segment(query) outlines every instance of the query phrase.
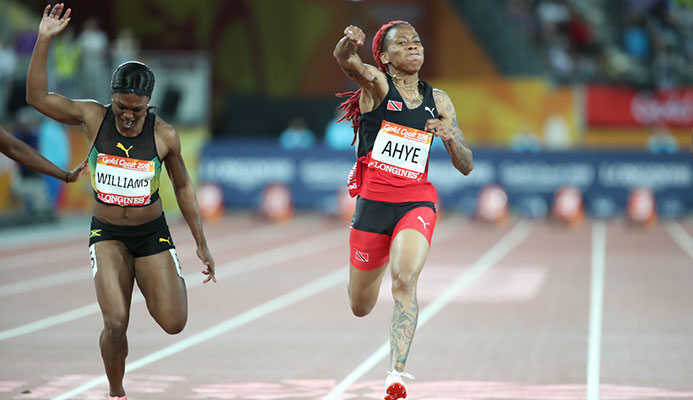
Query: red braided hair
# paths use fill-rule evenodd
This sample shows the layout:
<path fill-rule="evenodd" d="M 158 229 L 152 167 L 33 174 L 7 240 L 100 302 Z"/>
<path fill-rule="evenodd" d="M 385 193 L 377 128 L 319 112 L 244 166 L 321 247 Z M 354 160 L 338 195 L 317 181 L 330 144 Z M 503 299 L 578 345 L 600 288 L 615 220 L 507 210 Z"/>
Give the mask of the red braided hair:
<path fill-rule="evenodd" d="M 345 113 L 337 122 L 340 122 L 344 120 L 351 121 L 354 132 L 354 138 L 351 145 L 355 143 L 358 132 L 359 125 L 359 121 L 361 113 L 359 105 L 361 91 L 360 87 L 357 91 L 340 93 L 335 94 L 338 97 L 350 97 L 337 108 Z M 379 56 L 382 52 L 383 43 L 386 35 L 390 28 L 401 25 L 407 25 L 411 26 L 411 24 L 402 20 L 395 20 L 382 25 L 373 38 L 372 49 L 374 59 L 380 71 L 387 73 L 386 65 L 382 63 Z"/>

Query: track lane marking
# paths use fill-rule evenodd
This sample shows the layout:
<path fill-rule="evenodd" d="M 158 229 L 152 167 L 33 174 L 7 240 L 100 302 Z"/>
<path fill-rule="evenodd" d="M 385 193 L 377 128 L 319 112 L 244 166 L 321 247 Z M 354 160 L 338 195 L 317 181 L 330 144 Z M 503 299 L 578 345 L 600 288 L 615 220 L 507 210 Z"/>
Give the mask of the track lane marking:
<path fill-rule="evenodd" d="M 693 259 L 693 240 L 686 230 L 677 222 L 670 222 L 665 225 L 668 232 L 674 241 Z"/>
<path fill-rule="evenodd" d="M 346 237 L 344 229 L 341 228 L 322 233 L 301 241 L 281 246 L 217 266 L 216 271 L 217 280 L 257 270 L 280 263 L 288 259 L 301 257 L 339 245 L 338 238 Z M 5 340 L 62 324 L 99 312 L 98 303 L 93 303 L 16 327 L 0 331 L 0 341 Z M 188 289 L 203 285 L 200 273 L 196 272 L 185 275 L 186 285 Z M 139 291 L 134 291 L 132 300 L 132 304 L 143 302 L 144 298 Z"/>
<path fill-rule="evenodd" d="M 344 282 L 348 279 L 348 264 L 303 286 L 259 305 L 247 311 L 232 317 L 218 324 L 139 359 L 127 364 L 125 370 L 126 374 L 162 359 L 178 353 L 198 344 L 202 343 L 229 331 L 247 324 L 275 311 L 285 308 Z M 66 400 L 95 387 L 108 382 L 105 374 L 54 398 L 51 400 Z M 437 243 L 450 238 L 460 226 L 458 217 L 445 220 L 434 239 Z"/>
<path fill-rule="evenodd" d="M 283 295 L 270 300 L 207 329 L 146 356 L 129 363 L 125 369 L 126 374 L 157 361 L 185 350 L 195 345 L 202 343 L 231 330 L 247 324 L 275 311 L 282 309 L 330 288 L 346 280 L 346 268 L 340 268 L 310 283 Z M 53 400 L 65 400 L 101 384 L 107 383 L 106 375 L 102 375 L 74 389 L 53 398 Z"/>
<path fill-rule="evenodd" d="M 525 239 L 534 225 L 525 221 L 520 221 L 515 227 L 485 253 L 471 266 L 467 269 L 441 294 L 426 307 L 422 311 L 419 316 L 419 322 L 417 326 L 417 330 L 423 326 L 458 295 L 460 291 L 467 287 L 504 257 Z M 358 380 L 389 354 L 389 340 L 384 343 L 369 357 L 335 386 L 333 390 L 325 396 L 322 400 L 336 400 L 348 390 L 350 386 Z"/>
<path fill-rule="evenodd" d="M 81 245 L 79 252 L 85 260 L 82 267 L 74 268 L 35 278 L 23 280 L 3 285 L 0 285 L 0 297 L 27 293 L 33 291 L 59 286 L 92 279 L 91 271 L 88 267 L 89 263 L 88 254 L 82 252 L 85 248 Z M 196 247 L 192 241 L 181 245 L 177 245 L 176 248 L 180 258 L 185 263 L 195 263 L 200 262 L 195 254 Z M 260 228 L 251 232 L 247 232 L 243 237 L 245 239 L 249 238 L 248 242 L 255 242 L 260 238 L 266 236 L 269 226 Z M 222 243 L 228 243 L 232 236 L 237 236 L 233 233 L 221 236 L 217 236 L 207 241 L 211 248 L 215 245 L 222 248 Z M 70 252 L 74 257 L 75 249 L 71 249 Z M 185 253 L 185 257 L 180 255 Z M 55 260 L 51 257 L 52 262 Z"/>
<path fill-rule="evenodd" d="M 48 275 L 44 275 L 36 278 L 28 279 L 3 285 L 0 285 L 0 297 L 15 295 L 67 284 L 88 279 L 91 276 L 85 262 L 85 267 L 79 268 L 75 268 Z"/>
<path fill-rule="evenodd" d="M 590 312 L 588 341 L 587 380 L 587 400 L 599 400 L 600 370 L 601 342 L 602 331 L 603 309 L 604 280 L 605 270 L 606 244 L 606 223 L 602 221 L 593 222 L 592 236 L 591 269 Z"/>
<path fill-rule="evenodd" d="M 10 271 L 20 268 L 24 269 L 44 266 L 47 259 L 52 263 L 83 259 L 86 267 L 89 263 L 86 243 L 83 239 L 87 236 L 81 234 L 78 243 L 73 240 L 57 248 L 41 249 L 27 248 L 24 253 L 3 257 L 0 272 Z M 234 229 L 246 229 L 241 237 L 236 233 L 218 234 L 215 229 L 208 233 L 208 245 L 212 250 L 226 246 L 232 236 L 236 241 L 251 242 L 256 241 L 267 236 L 268 233 L 276 231 L 277 227 L 273 225 L 264 225 L 255 227 L 242 225 Z M 196 248 L 192 235 L 184 234 L 180 239 L 176 241 L 180 253 L 192 249 L 193 254 Z M 302 222 L 297 224 L 300 228 L 304 223 Z"/>

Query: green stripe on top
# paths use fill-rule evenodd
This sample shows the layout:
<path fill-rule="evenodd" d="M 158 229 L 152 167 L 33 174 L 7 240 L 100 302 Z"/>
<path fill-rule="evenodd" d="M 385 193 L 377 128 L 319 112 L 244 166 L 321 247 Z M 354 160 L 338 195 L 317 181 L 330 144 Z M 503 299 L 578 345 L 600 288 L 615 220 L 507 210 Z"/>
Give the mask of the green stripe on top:
<path fill-rule="evenodd" d="M 155 163 L 155 172 L 154 176 L 151 181 L 150 189 L 151 189 L 150 193 L 153 195 L 154 193 L 158 191 L 160 184 L 160 176 L 162 168 L 162 164 L 159 158 L 155 156 L 155 158 L 151 160 Z"/>
<path fill-rule="evenodd" d="M 88 160 L 90 175 L 91 182 L 93 190 L 96 191 L 96 181 L 95 176 L 96 168 L 98 157 L 99 152 L 98 151 L 95 147 L 92 147 L 88 157 Z"/>

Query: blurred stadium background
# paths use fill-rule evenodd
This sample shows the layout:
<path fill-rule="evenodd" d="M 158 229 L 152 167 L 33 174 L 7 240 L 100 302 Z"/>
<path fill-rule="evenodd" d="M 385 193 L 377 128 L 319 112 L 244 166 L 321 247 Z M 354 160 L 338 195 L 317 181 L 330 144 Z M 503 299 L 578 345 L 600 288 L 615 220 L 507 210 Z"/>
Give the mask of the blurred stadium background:
<path fill-rule="evenodd" d="M 182 139 L 185 158 L 191 177 L 205 190 L 200 199 L 208 216 L 219 212 L 214 199 L 222 201 L 222 212 L 259 209 L 269 184 L 288 189 L 295 209 L 339 215 L 344 184 L 353 160 L 350 126 L 333 124 L 339 99 L 333 93 L 356 89 L 335 63 L 331 53 L 347 24 L 362 26 L 369 40 L 382 23 L 398 18 L 411 22 L 423 38 L 427 58 L 419 77 L 448 92 L 456 107 L 459 122 L 475 155 L 475 170 L 466 178 L 453 169 L 442 146 L 435 146 L 430 160 L 430 180 L 436 184 L 444 211 L 472 214 L 478 209 L 478 196 L 484 186 L 499 185 L 507 195 L 509 212 L 533 218 L 548 218 L 558 189 L 568 186 L 580 190 L 586 214 L 598 217 L 621 217 L 633 189 L 644 188 L 654 195 L 659 218 L 687 217 L 693 207 L 693 171 L 690 152 L 693 121 L 693 0 L 483 0 L 377 1 L 317 0 L 101 1 L 74 0 L 65 3 L 73 10 L 69 29 L 53 41 L 49 66 L 49 88 L 73 98 L 93 98 L 108 104 L 110 73 L 122 60 L 137 59 L 151 66 L 157 78 L 152 103 L 161 117 L 175 126 Z M 56 125 L 25 107 L 24 90 L 27 67 L 45 0 L 4 0 L 0 6 L 0 123 L 64 168 L 71 168 L 85 158 L 89 146 L 78 127 Z M 6 228 L 88 216 L 92 193 L 87 180 L 67 186 L 52 178 L 34 176 L 0 154 L 0 225 Z M 163 204 L 167 213 L 178 213 L 169 182 L 162 183 Z M 373 63 L 368 41 L 360 53 L 365 62 Z"/>

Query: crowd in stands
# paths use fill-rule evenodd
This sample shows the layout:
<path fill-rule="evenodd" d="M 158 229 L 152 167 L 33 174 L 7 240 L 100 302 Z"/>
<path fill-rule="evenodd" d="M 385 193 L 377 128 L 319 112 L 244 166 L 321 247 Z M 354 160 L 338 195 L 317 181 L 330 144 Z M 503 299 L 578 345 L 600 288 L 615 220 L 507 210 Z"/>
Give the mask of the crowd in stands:
<path fill-rule="evenodd" d="M 578 83 L 591 82 L 624 83 L 647 89 L 656 89 L 693 84 L 693 0 L 501 0 L 506 14 L 535 46 L 551 76 L 559 83 Z M 139 57 L 139 43 L 131 31 L 124 29 L 111 38 L 99 26 L 98 19 L 92 18 L 71 26 L 53 42 L 49 63 L 56 67 L 48 69 L 50 86 L 70 98 L 93 98 L 103 102 L 108 102 L 107 84 L 112 70 L 121 63 Z M 0 120 L 12 121 L 24 106 L 24 86 L 27 63 L 34 45 L 36 21 L 8 17 L 17 14 L 16 10 L 0 16 L 0 86 L 7 89 L 0 92 Z M 349 122 L 333 123 L 340 117 L 339 113 L 322 132 L 311 132 L 300 117 L 288 122 L 286 131 L 277 133 L 281 146 L 288 149 L 302 149 L 314 147 L 322 138 L 327 147 L 338 149 L 350 148 L 353 132 Z M 510 147 L 521 149 L 536 149 L 531 132 L 521 132 Z M 554 147 L 563 148 L 567 146 L 562 138 Z"/>
<path fill-rule="evenodd" d="M 510 18 L 538 49 L 549 72 L 560 83 L 601 82 L 610 83 L 625 83 L 648 89 L 661 89 L 679 85 L 693 84 L 693 2 L 687 0 L 505 0 L 505 11 Z"/>
<path fill-rule="evenodd" d="M 104 102 L 109 98 L 108 87 L 103 83 L 109 81 L 111 71 L 123 61 L 136 59 L 139 51 L 139 43 L 128 29 L 121 30 L 115 38 L 110 39 L 96 18 L 89 18 L 80 25 L 73 24 L 53 41 L 48 62 L 56 68 L 48 68 L 49 85 L 62 94 L 74 98 L 92 98 Z M 29 12 L 22 8 L 18 8 L 0 17 L 0 25 L 4 25 L 6 29 L 0 29 L 0 87 L 6 88 L 0 94 L 0 120 L 12 119 L 17 111 L 25 105 L 23 100 L 24 94 L 23 90 L 28 63 L 36 37 L 36 25 L 39 21 L 23 22 L 22 18 L 13 19 L 9 16 Z"/>

